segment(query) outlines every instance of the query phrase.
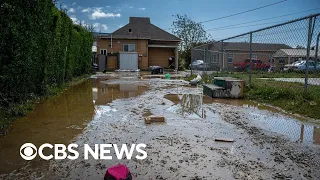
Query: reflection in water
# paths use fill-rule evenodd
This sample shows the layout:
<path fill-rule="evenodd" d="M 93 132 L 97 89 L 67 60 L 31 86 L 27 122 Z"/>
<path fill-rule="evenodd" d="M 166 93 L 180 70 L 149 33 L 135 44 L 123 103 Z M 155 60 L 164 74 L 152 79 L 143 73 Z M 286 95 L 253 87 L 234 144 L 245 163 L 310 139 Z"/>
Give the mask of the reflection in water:
<path fill-rule="evenodd" d="M 288 136 L 294 141 L 309 144 L 320 144 L 320 127 L 319 127 L 297 120 L 297 117 L 287 113 L 284 113 L 277 109 L 269 106 L 264 106 L 260 104 L 254 102 L 241 99 L 213 99 L 207 96 L 188 94 L 178 95 L 180 94 L 168 94 L 163 97 L 171 101 L 176 104 L 168 109 L 169 111 L 181 114 L 184 117 L 200 117 L 205 118 L 206 114 L 203 104 L 218 103 L 226 104 L 243 107 L 251 109 L 255 109 L 266 110 L 276 113 L 278 113 L 273 116 L 268 116 L 264 115 L 257 111 L 253 111 L 249 113 L 249 116 L 254 116 L 254 123 L 264 129 L 265 129 Z M 280 114 L 286 114 L 284 116 Z"/>
<path fill-rule="evenodd" d="M 316 130 L 320 128 L 319 127 L 299 121 L 296 120 L 291 118 L 287 118 L 277 117 L 272 116 L 270 117 L 264 118 L 260 118 L 254 119 L 260 122 L 263 128 L 282 134 L 289 136 L 293 141 L 309 144 L 320 144 L 319 140 L 320 132 Z"/>
<path fill-rule="evenodd" d="M 53 144 L 60 143 L 69 144 L 69 141 L 73 139 L 77 134 L 81 133 L 87 122 L 91 120 L 94 114 L 94 106 L 92 102 L 91 84 L 89 80 L 82 83 L 71 87 L 58 96 L 47 100 L 41 101 L 29 115 L 21 118 L 14 121 L 7 136 L 0 138 L 0 174 L 7 173 L 24 166 L 28 163 L 20 157 L 19 152 L 20 146 L 25 143 L 29 142 L 34 144 L 38 147 L 44 143 L 49 143 Z M 32 161 L 32 164 L 35 164 L 39 166 L 45 166 L 48 164 L 38 158 Z"/>
<path fill-rule="evenodd" d="M 46 143 L 55 144 L 60 143 L 69 144 L 71 140 L 81 133 L 89 122 L 103 114 L 117 110 L 106 105 L 116 99 L 132 97 L 142 94 L 148 88 L 145 86 L 139 86 L 131 84 L 106 85 L 100 81 L 105 79 L 91 79 L 71 87 L 58 96 L 53 98 L 41 101 L 28 116 L 18 119 L 13 123 L 7 136 L 0 138 L 0 174 L 5 174 L 22 167 L 26 166 L 28 162 L 22 159 L 19 154 L 19 150 L 22 144 L 29 142 L 34 144 L 38 147 L 42 144 Z M 41 160 L 37 158 L 30 162 L 31 167 L 32 169 L 37 168 L 44 172 L 48 169 L 48 161 Z"/>
<path fill-rule="evenodd" d="M 314 127 L 313 135 L 313 139 L 315 144 L 320 144 L 320 127 Z"/>
<path fill-rule="evenodd" d="M 107 114 L 112 111 L 116 111 L 116 109 L 114 109 L 109 106 L 106 105 L 117 99 L 128 98 L 135 97 L 142 94 L 142 93 L 148 89 L 148 87 L 144 85 L 139 85 L 131 83 L 123 84 L 107 84 L 102 80 L 104 79 L 92 79 L 93 86 L 92 91 L 93 98 L 93 102 L 95 105 L 95 114 L 96 114 L 95 118 L 99 118 L 103 114 Z"/>
<path fill-rule="evenodd" d="M 95 105 L 105 105 L 111 102 L 116 99 L 127 98 L 134 97 L 140 95 L 145 91 L 147 90 L 147 86 L 127 83 L 129 84 L 107 84 L 103 82 L 99 79 L 93 79 L 93 87 L 92 89 L 93 101 Z"/>
<path fill-rule="evenodd" d="M 196 118 L 200 117 L 201 118 L 206 118 L 205 111 L 202 107 L 202 103 L 203 103 L 202 99 L 202 95 L 190 94 L 185 94 L 181 95 L 175 94 L 169 94 L 164 97 L 177 104 L 173 106 L 166 110 L 177 113 L 183 116 L 183 117 Z"/>

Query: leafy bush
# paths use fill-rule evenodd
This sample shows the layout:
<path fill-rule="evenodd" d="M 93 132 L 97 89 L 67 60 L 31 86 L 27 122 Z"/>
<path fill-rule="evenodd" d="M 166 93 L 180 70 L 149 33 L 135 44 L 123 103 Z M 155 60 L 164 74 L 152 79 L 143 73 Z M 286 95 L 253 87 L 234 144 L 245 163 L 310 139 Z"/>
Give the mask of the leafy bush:
<path fill-rule="evenodd" d="M 73 77 L 88 73 L 91 67 L 91 48 L 93 40 L 93 35 L 84 28 L 78 25 L 73 24 L 71 20 L 65 12 L 58 10 L 50 0 L 30 0 L 26 1 L 16 0 L 2 0 L 0 3 L 0 25 L 1 29 L 0 38 L 0 106 L 4 107 L 8 107 L 13 103 L 21 103 L 36 96 L 46 94 L 49 88 L 59 86 Z"/>

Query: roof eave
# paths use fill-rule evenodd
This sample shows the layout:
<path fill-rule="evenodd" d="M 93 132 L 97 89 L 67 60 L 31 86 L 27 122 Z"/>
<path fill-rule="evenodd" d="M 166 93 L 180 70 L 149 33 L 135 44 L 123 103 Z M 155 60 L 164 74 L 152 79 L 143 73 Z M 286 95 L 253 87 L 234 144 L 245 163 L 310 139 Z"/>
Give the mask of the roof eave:
<path fill-rule="evenodd" d="M 148 45 L 148 47 L 153 47 L 166 48 L 176 48 L 179 46 L 175 45 L 161 45 L 151 44 L 153 45 Z"/>
<path fill-rule="evenodd" d="M 181 42 L 181 40 L 175 39 L 177 40 L 171 39 L 152 39 L 150 40 L 159 41 L 170 41 Z"/>

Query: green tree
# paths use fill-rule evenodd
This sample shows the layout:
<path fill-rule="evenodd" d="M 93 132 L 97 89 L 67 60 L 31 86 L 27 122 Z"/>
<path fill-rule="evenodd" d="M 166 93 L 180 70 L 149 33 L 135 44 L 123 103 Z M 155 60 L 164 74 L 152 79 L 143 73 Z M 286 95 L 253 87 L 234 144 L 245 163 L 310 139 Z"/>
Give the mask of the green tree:
<path fill-rule="evenodd" d="M 2 107 L 9 107 L 15 103 L 17 104 L 22 103 L 29 99 L 46 94 L 50 87 L 56 87 L 61 86 L 64 82 L 69 80 L 73 77 L 85 74 L 91 71 L 91 49 L 93 41 L 93 37 L 92 33 L 88 31 L 89 27 L 82 27 L 72 23 L 72 21 L 68 16 L 65 11 L 56 8 L 56 1 L 48 0 L 30 0 L 26 1 L 16 0 L 1 0 L 0 3 L 0 65 L 0 111 Z"/>
<path fill-rule="evenodd" d="M 196 22 L 186 15 L 182 15 L 176 14 L 178 15 L 174 15 L 175 20 L 173 21 L 172 26 L 172 33 L 178 37 L 182 40 L 179 47 L 179 61 L 180 59 L 179 65 L 183 65 L 185 69 L 187 67 L 188 67 L 191 62 L 191 51 L 192 47 L 203 44 L 207 42 L 211 39 L 211 36 L 205 31 L 204 26 L 200 23 Z M 179 68 L 184 68 L 180 66 Z"/>

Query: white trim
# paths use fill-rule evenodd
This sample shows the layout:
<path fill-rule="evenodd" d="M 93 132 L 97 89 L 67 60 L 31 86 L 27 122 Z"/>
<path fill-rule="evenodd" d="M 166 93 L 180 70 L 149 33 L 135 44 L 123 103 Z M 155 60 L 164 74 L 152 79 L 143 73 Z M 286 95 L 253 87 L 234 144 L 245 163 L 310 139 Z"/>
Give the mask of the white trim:
<path fill-rule="evenodd" d="M 176 48 L 179 46 L 174 46 L 160 45 L 148 45 L 148 47 L 153 47 L 166 48 Z"/>
<path fill-rule="evenodd" d="M 108 55 L 107 54 L 107 50 L 107 49 L 100 49 L 100 50 L 100 54 Z M 105 53 L 101 53 L 103 51 L 105 51 L 106 53 L 104 54 Z"/>

